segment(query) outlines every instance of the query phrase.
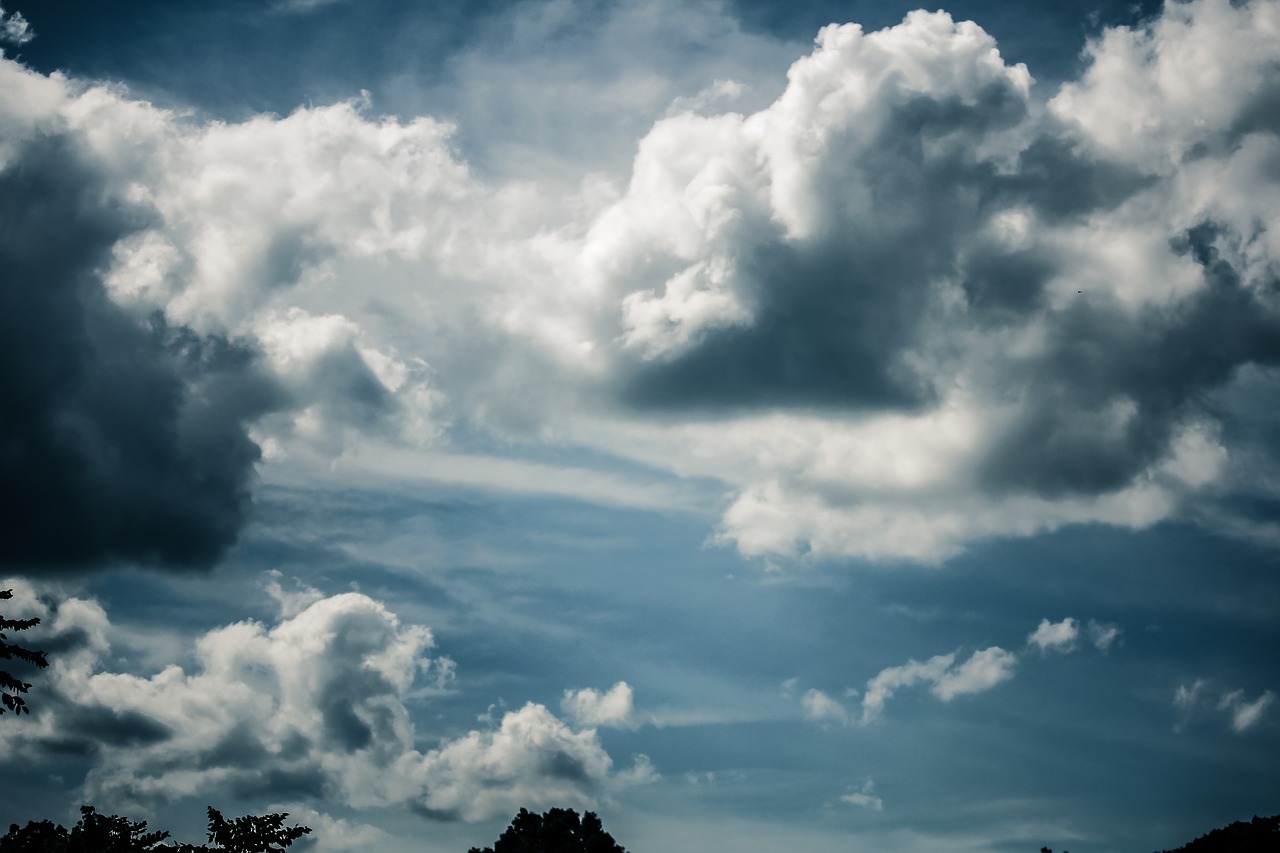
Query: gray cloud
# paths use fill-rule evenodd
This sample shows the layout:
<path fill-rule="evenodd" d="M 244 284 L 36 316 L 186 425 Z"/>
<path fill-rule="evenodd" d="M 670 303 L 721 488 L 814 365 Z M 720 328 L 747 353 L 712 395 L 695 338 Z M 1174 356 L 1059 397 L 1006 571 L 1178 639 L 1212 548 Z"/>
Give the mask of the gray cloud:
<path fill-rule="evenodd" d="M 1103 30 L 1087 51 L 1092 62 L 1077 81 L 1043 94 L 977 25 L 922 11 L 878 33 L 849 25 L 824 28 L 812 53 L 793 63 L 781 95 L 755 112 L 713 112 L 739 85 L 726 79 L 674 104 L 640 141 L 626 186 L 603 174 L 503 182 L 501 169 L 479 179 L 456 154 L 451 126 L 428 118 L 374 120 L 361 100 L 231 124 L 187 122 L 116 92 L 82 88 L 5 63 L 0 70 L 18 91 L 9 123 L 70 124 L 107 175 L 71 174 L 85 233 L 71 253 L 27 266 L 87 279 L 81 299 L 17 311 L 27 328 L 96 329 L 69 350 L 46 337 L 6 355 L 40 390 L 26 410 L 63 430 L 29 429 L 24 486 L 48 509 L 52 494 L 84 497 L 66 516 L 107 526 L 39 557 L 49 564 L 104 559 L 207 563 L 243 521 L 256 441 L 281 469 L 330 466 L 385 478 L 389 459 L 455 440 L 523 453 L 549 440 L 724 483 L 730 502 L 717 537 L 747 553 L 940 559 L 987 535 L 1024 535 L 1084 521 L 1142 526 L 1173 517 L 1220 517 L 1202 506 L 1237 486 L 1243 408 L 1222 403 L 1243 373 L 1269 388 L 1277 353 L 1274 121 L 1276 64 L 1254 6 L 1187 2 L 1129 28 Z M 133 509 L 150 495 L 179 493 L 161 527 L 184 535 L 158 544 Z M 1175 61 L 1187 45 L 1207 43 L 1217 68 L 1193 75 Z M 119 411 L 152 413 L 153 437 L 130 444 Z M 114 498 L 114 514 L 91 515 L 93 488 Z M 114 391 L 128 352 L 134 399 Z M 520 40 L 552 24 L 573 5 L 553 10 Z M 1229 93 L 1205 88 L 1209 78 L 1241 80 Z M 123 197 L 127 186 L 138 208 L 87 201 Z M 1248 452 L 1270 460 L 1273 442 L 1257 441 Z M 363 736 L 335 711 L 334 730 Z"/>
<path fill-rule="evenodd" d="M 774 192 L 791 160 L 817 159 L 804 165 L 806 234 L 775 235 L 762 243 L 755 231 L 742 231 L 726 251 L 743 280 L 744 299 L 753 309 L 751 321 L 709 331 L 691 347 L 670 357 L 640 363 L 623 394 L 633 405 L 705 409 L 825 406 L 883 409 L 917 409 L 936 402 L 932 377 L 912 364 L 938 278 L 952 274 L 962 248 L 998 210 L 987 202 L 996 184 L 995 162 L 978 150 L 985 139 L 1011 129 L 1025 118 L 1029 106 L 1021 77 L 1009 69 L 983 69 L 981 80 L 967 89 L 947 82 L 948 65 L 967 62 L 958 40 L 929 72 L 936 92 L 886 76 L 870 84 L 878 89 L 873 108 L 858 107 L 863 93 L 837 76 L 795 75 L 791 89 L 771 109 L 779 115 L 761 126 L 776 138 L 761 144 L 772 155 Z M 802 137 L 794 103 L 825 96 L 832 104 L 813 117 L 815 144 Z M 989 284 L 978 303 L 1027 301 L 1025 282 Z M 1035 271 L 1036 263 L 1006 264 L 988 260 L 988 278 Z M 864 56 L 851 49 L 845 63 L 895 64 L 868 45 Z M 841 37 L 827 38 L 825 52 L 835 54 Z M 711 146 L 704 153 L 710 162 L 724 154 Z"/>
<path fill-rule="evenodd" d="M 1021 416 L 998 441 L 981 467 L 984 483 L 997 490 L 1011 488 L 1052 496 L 1070 493 L 1097 493 L 1118 490 L 1169 452 L 1177 426 L 1189 416 L 1207 414 L 1204 395 L 1227 382 L 1237 368 L 1247 364 L 1274 365 L 1280 357 L 1280 310 L 1266 295 L 1280 289 L 1280 278 L 1266 272 L 1260 281 L 1248 282 L 1217 248 L 1218 242 L 1241 239 L 1229 229 L 1205 222 L 1172 239 L 1171 252 L 1192 257 L 1201 270 L 1203 286 L 1179 304 L 1129 311 L 1105 297 L 1090 294 L 1053 318 L 1042 355 L 1008 376 L 1010 386 L 1022 388 Z"/>
<path fill-rule="evenodd" d="M 125 561 L 180 568 L 212 564 L 235 540 L 249 506 L 249 485 L 259 448 L 247 437 L 246 423 L 275 404 L 272 386 L 258 371 L 253 351 L 225 337 L 199 335 L 154 315 L 141 320 L 118 307 L 107 297 L 102 278 L 114 242 L 154 221 L 155 213 L 113 198 L 67 136 L 48 135 L 21 149 L 0 171 L 0 387 L 7 415 L 0 424 L 0 475 L 7 483 L 0 506 L 8 533 L 0 544 L 0 565 L 17 570 L 38 571 Z"/>

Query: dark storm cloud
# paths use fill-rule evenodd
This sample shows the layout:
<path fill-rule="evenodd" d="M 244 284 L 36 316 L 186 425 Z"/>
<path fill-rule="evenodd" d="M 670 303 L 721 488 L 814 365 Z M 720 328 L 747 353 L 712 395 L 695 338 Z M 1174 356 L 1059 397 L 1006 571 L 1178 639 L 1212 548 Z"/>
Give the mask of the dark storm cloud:
<path fill-rule="evenodd" d="M 274 405 L 274 392 L 257 371 L 253 354 L 239 343 L 170 326 L 157 316 L 144 322 L 117 307 L 106 294 L 102 276 L 115 241 L 152 223 L 153 213 L 114 200 L 67 136 L 49 135 L 29 143 L 0 173 L 0 398 L 6 413 L 0 424 L 0 473 L 6 484 L 0 507 L 7 533 L 0 543 L 0 565 L 20 571 L 78 568 L 123 561 L 174 567 L 206 566 L 216 561 L 235 540 L 249 506 L 249 483 L 260 451 L 246 434 L 246 423 Z"/>
<path fill-rule="evenodd" d="M 1187 414 L 1208 413 L 1207 393 L 1225 384 L 1244 364 L 1273 365 L 1280 361 L 1280 314 L 1258 294 L 1280 292 L 1280 279 L 1273 278 L 1248 288 L 1239 271 L 1221 255 L 1217 242 L 1240 238 L 1225 227 L 1205 222 L 1172 241 L 1172 251 L 1192 257 L 1201 268 L 1205 286 L 1176 307 L 1128 312 L 1102 298 L 1083 298 L 1057 318 L 1043 357 L 1026 366 L 1027 374 L 1014 380 L 1026 392 L 1021 417 L 981 466 L 986 485 L 997 490 L 1012 488 L 1056 497 L 1068 493 L 1097 493 L 1116 490 L 1167 453 L 1174 430 Z M 1131 407 L 1119 425 L 1114 414 L 1116 405 Z"/>
<path fill-rule="evenodd" d="M 992 175 L 988 190 L 999 204 L 1024 203 L 1032 207 L 1043 220 L 1052 223 L 1114 208 L 1137 192 L 1155 184 L 1157 179 L 1129 166 L 1112 163 L 1081 153 L 1079 140 L 1072 139 L 1069 130 L 1054 128 L 1040 136 L 1019 154 L 1017 168 L 1010 174 Z"/>
<path fill-rule="evenodd" d="M 168 739 L 173 734 L 167 726 L 143 714 L 129 710 L 113 709 L 102 705 L 88 706 L 67 705 L 67 710 L 58 718 L 65 732 L 80 735 L 95 744 L 117 747 L 130 747 L 160 743 Z"/>

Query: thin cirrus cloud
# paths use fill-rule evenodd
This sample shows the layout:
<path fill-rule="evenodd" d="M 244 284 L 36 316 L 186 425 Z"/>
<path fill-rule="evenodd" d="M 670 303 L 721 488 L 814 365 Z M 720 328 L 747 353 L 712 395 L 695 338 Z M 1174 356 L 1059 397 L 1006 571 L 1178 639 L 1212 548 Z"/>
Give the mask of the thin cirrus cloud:
<path fill-rule="evenodd" d="M 921 11 L 880 32 L 831 25 L 792 67 L 781 95 L 753 113 L 718 112 L 714 98 L 658 120 L 638 142 L 630 176 L 593 175 L 577 188 L 477 176 L 457 154 L 449 121 L 381 118 L 361 99 L 234 123 L 205 122 L 160 109 L 122 92 L 0 61 L 6 221 L 39 209 L 49 227 L 6 230 L 0 263 L 8 280 L 54 282 L 46 300 L 28 284 L 5 290 L 12 420 L 4 438 L 32 450 L 6 459 L 6 478 L 30 485 L 22 536 L 5 543 L 4 565 L 92 566 L 114 561 L 207 566 L 225 553 L 246 520 L 254 471 L 275 460 L 356 458 L 369 445 L 448 448 L 459 431 L 514 447 L 536 447 L 548 434 L 577 448 L 719 483 L 728 499 L 714 538 L 748 556 L 944 560 L 983 536 L 1024 536 L 1083 522 L 1141 528 L 1169 518 L 1218 518 L 1217 496 L 1268 488 L 1236 460 L 1274 466 L 1271 450 L 1226 425 L 1236 414 L 1212 401 L 1246 378 L 1275 393 L 1264 368 L 1280 360 L 1280 310 L 1275 303 L 1276 238 L 1277 182 L 1268 164 L 1279 141 L 1269 112 L 1275 4 L 1196 0 L 1091 42 L 1083 75 L 1052 93 L 1036 92 L 1031 69 L 1005 63 L 993 38 L 975 24 Z M 88 534 L 45 553 L 31 545 L 65 512 Z M 144 497 L 169 513 L 163 525 L 135 510 Z M 1211 69 L 1178 58 L 1204 43 L 1231 47 L 1199 54 Z M 159 432 L 143 454 L 129 436 L 148 424 Z M 1244 517 L 1232 529 L 1265 532 L 1267 521 Z M 1207 79 L 1243 81 L 1205 97 Z M 105 403 L 126 389 L 136 401 L 122 410 Z"/>
<path fill-rule="evenodd" d="M 381 604 L 357 593 L 312 599 L 271 627 L 247 621 L 212 630 L 196 640 L 191 670 L 172 663 L 149 677 L 110 671 L 105 665 L 110 649 L 110 623 L 94 600 L 70 598 L 51 608 L 29 594 L 17 602 L 49 623 L 54 662 L 39 684 L 47 709 L 39 716 L 16 720 L 0 734 L 0 756 L 35 761 L 54 752 L 79 754 L 88 760 L 83 796 L 112 808 L 142 808 L 216 788 L 237 796 L 332 800 L 356 808 L 393 806 L 445 820 L 479 821 L 531 804 L 587 806 L 620 787 L 652 781 L 657 775 L 645 757 L 637 755 L 634 766 L 617 772 L 592 727 L 574 728 L 535 702 L 505 714 L 494 727 L 444 739 L 433 750 L 418 751 L 408 704 L 414 684 L 431 683 L 437 690 L 452 689 L 456 670 L 449 658 L 427 656 L 434 639 L 426 627 L 403 624 Z M 625 697 L 630 706 L 630 690 L 622 683 L 604 697 Z M 617 722 L 616 708 L 604 702 L 609 722 Z"/>

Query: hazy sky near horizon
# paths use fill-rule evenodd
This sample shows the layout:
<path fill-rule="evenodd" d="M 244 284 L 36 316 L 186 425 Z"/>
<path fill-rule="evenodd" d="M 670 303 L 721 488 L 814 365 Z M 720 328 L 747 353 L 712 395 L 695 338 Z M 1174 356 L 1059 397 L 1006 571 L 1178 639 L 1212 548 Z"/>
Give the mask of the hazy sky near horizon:
<path fill-rule="evenodd" d="M 1175 846 L 1219 824 L 1280 810 L 1280 333 L 1280 1 L 956 3 L 934 12 L 895 2 L 718 2 L 229 0 L 221 3 L 5 0 L 0 15 L 0 587 L 15 589 L 4 615 L 43 619 L 23 640 L 49 651 L 53 666 L 32 677 L 31 717 L 0 719 L 0 770 L 24 783 L 0 802 L 0 823 L 73 819 L 82 801 L 198 839 L 205 804 L 229 813 L 287 811 L 316 830 L 310 849 L 448 852 L 491 843 L 519 807 L 595 809 L 624 847 L 642 851 L 1141 851 Z"/>

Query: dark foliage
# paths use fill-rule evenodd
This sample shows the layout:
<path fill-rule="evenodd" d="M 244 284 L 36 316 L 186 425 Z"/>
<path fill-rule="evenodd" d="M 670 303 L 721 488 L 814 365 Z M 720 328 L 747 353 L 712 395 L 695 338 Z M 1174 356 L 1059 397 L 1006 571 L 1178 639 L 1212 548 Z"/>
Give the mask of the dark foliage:
<path fill-rule="evenodd" d="M 0 613 L 0 660 L 19 660 L 41 668 L 48 667 L 48 662 L 43 652 L 35 651 L 7 641 L 6 631 L 14 632 L 30 629 L 41 622 L 38 618 L 19 620 L 7 619 Z M 30 711 L 21 695 L 27 693 L 32 684 L 23 681 L 4 670 L 0 670 L 0 715 L 10 710 L 19 716 Z M 12 590 L 0 590 L 0 600 L 12 599 Z"/>
<path fill-rule="evenodd" d="M 39 823 L 30 822 L 23 828 L 11 824 L 8 834 L 0 839 L 0 853 L 150 853 L 154 851 L 172 849 L 160 845 L 169 836 L 168 832 L 146 832 L 146 821 L 136 823 L 117 815 L 106 816 L 99 813 L 91 806 L 81 806 L 81 820 L 70 830 L 46 820 Z"/>
<path fill-rule="evenodd" d="M 311 832 L 309 827 L 302 826 L 284 827 L 288 813 L 280 813 L 261 816 L 248 815 L 228 821 L 212 805 L 208 809 L 208 840 L 212 847 L 205 845 L 198 847 L 187 845 L 179 845 L 179 853 L 219 853 L 275 853 L 286 849 L 297 839 Z"/>
<path fill-rule="evenodd" d="M 1173 851 L 1164 851 L 1164 853 L 1274 853 L 1280 849 L 1280 814 L 1266 818 L 1256 816 L 1249 822 L 1239 821 L 1212 831 Z"/>
<path fill-rule="evenodd" d="M 1227 826 L 1212 831 L 1174 850 L 1166 850 L 1162 853 L 1275 853 L 1280 850 L 1280 814 L 1268 818 L 1254 817 L 1251 822 L 1235 822 Z M 1049 847 L 1042 847 L 1039 853 L 1054 853 Z"/>
<path fill-rule="evenodd" d="M 472 848 L 468 853 L 627 853 L 603 828 L 601 822 L 595 813 L 588 812 L 580 818 L 574 810 L 554 808 L 542 815 L 534 814 L 522 809 L 492 847 Z"/>
<path fill-rule="evenodd" d="M 162 844 L 169 836 L 168 831 L 146 832 L 146 821 L 136 823 L 118 815 L 104 816 L 90 806 L 81 806 L 81 820 L 70 830 L 49 821 L 29 822 L 24 828 L 12 823 L 7 835 L 0 837 L 0 853 L 277 853 L 286 849 L 297 839 L 311 832 L 306 826 L 284 827 L 287 814 L 251 815 L 228 821 L 213 806 L 208 809 L 208 845 Z"/>

